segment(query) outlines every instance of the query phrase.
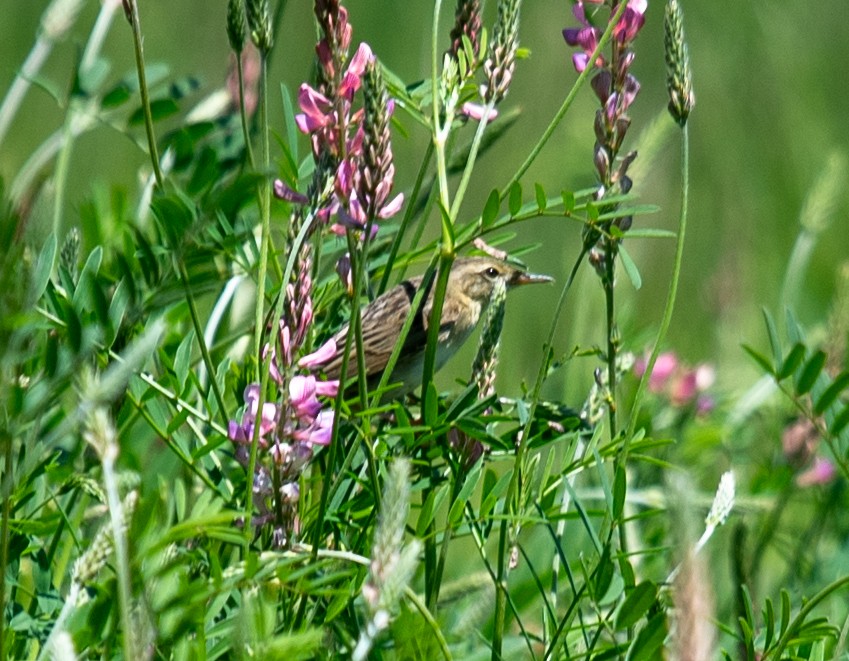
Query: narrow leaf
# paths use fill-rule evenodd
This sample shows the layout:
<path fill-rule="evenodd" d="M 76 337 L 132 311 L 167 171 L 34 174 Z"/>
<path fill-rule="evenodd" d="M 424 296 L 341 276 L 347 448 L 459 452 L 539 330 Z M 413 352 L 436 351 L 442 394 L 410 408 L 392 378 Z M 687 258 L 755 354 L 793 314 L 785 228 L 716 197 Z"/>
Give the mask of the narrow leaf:
<path fill-rule="evenodd" d="M 798 378 L 796 385 L 796 392 L 801 395 L 808 393 L 816 382 L 825 364 L 827 358 L 826 353 L 819 349 L 805 364 Z"/>
<path fill-rule="evenodd" d="M 544 190 L 540 184 L 536 182 L 535 187 L 535 194 L 537 205 L 540 211 L 545 211 L 547 203 L 546 195 Z"/>
<path fill-rule="evenodd" d="M 520 184 L 517 182 L 512 185 L 509 192 L 508 206 L 511 216 L 517 215 L 521 209 L 522 205 L 522 189 Z"/>
<path fill-rule="evenodd" d="M 615 622 L 615 629 L 618 630 L 626 629 L 636 624 L 644 614 L 646 614 L 654 602 L 657 594 L 657 588 L 655 584 L 650 581 L 645 581 L 636 586 L 628 595 L 618 611 Z"/>
<path fill-rule="evenodd" d="M 44 292 L 51 277 L 57 249 L 57 240 L 55 234 L 51 233 L 48 237 L 39 255 L 36 265 L 33 280 L 33 299 L 38 300 Z"/>
<path fill-rule="evenodd" d="M 493 189 L 490 193 L 485 204 L 482 214 L 481 225 L 485 228 L 489 226 L 496 220 L 500 206 L 500 197 L 497 189 Z"/>
<path fill-rule="evenodd" d="M 849 372 L 841 372 L 835 379 L 826 389 L 816 401 L 814 407 L 814 412 L 819 415 L 825 411 L 849 385 Z"/>
<path fill-rule="evenodd" d="M 796 343 L 782 362 L 776 378 L 779 380 L 785 379 L 794 374 L 803 361 L 805 353 L 805 346 L 800 343 Z"/>
<path fill-rule="evenodd" d="M 622 259 L 623 266 L 632 284 L 636 290 L 641 289 L 642 281 L 638 268 L 631 257 L 627 250 L 620 243 L 619 252 Z"/>

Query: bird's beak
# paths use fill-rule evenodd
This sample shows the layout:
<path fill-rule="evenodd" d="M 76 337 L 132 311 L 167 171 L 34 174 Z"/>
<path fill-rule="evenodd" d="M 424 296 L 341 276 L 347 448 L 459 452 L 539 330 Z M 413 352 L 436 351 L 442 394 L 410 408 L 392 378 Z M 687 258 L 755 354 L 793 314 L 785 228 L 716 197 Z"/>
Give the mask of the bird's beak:
<path fill-rule="evenodd" d="M 517 286 L 531 284 L 553 282 L 554 278 L 546 275 L 523 272 L 517 272 L 511 280 L 511 286 Z"/>

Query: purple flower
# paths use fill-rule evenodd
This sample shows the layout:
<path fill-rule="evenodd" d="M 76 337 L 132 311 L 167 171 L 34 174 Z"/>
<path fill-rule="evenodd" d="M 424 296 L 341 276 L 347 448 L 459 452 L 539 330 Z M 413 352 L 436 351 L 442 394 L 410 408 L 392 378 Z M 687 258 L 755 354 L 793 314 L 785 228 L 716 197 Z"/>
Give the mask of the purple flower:
<path fill-rule="evenodd" d="M 289 187 L 286 183 L 279 179 L 274 180 L 274 194 L 277 198 L 297 204 L 301 205 L 305 205 L 309 203 L 309 197 L 298 192 Z"/>
<path fill-rule="evenodd" d="M 258 409 L 259 395 L 259 384 L 249 384 L 244 393 L 244 399 L 247 406 L 240 423 L 231 420 L 228 425 L 228 438 L 237 443 L 250 443 L 253 437 Z M 266 436 L 277 427 L 278 416 L 278 408 L 276 404 L 269 402 L 264 402 L 260 422 L 260 440 L 262 444 Z"/>

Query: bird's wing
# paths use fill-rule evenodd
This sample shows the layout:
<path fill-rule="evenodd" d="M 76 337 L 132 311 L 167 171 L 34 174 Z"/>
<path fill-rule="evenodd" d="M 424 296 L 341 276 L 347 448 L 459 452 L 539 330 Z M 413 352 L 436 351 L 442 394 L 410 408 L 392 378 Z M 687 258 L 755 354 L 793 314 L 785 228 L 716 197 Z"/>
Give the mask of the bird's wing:
<path fill-rule="evenodd" d="M 370 303 L 362 312 L 363 347 L 367 376 L 373 376 L 379 374 L 384 370 L 397 340 L 399 332 L 410 311 L 413 298 L 420 283 L 420 277 L 403 282 Z M 404 354 L 412 355 L 424 349 L 426 342 L 426 326 L 423 315 L 420 310 L 405 341 Z M 323 367 L 329 378 L 339 378 L 348 328 L 346 326 L 334 336 L 337 344 L 337 354 Z M 348 375 L 356 374 L 356 347 L 352 345 L 349 360 Z"/>

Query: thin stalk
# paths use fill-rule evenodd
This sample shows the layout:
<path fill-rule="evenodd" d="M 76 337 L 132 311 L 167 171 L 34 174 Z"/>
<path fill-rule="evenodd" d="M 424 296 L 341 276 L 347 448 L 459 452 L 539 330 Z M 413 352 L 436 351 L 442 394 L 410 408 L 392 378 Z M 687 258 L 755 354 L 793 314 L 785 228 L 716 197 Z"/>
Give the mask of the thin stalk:
<path fill-rule="evenodd" d="M 241 124 L 247 157 L 250 167 L 255 169 L 255 163 L 247 117 L 247 113 L 245 104 L 244 81 L 243 75 L 242 52 L 235 53 L 237 62 L 237 71 L 239 91 L 239 103 Z"/>
<path fill-rule="evenodd" d="M 615 323 L 615 271 L 617 251 L 615 239 L 609 238 L 605 240 L 605 273 L 603 287 L 605 299 L 606 336 L 607 386 L 608 390 L 607 401 L 609 432 L 609 437 L 612 441 L 616 437 L 617 429 L 616 402 L 616 387 L 617 373 L 616 369 L 617 345 Z"/>
<path fill-rule="evenodd" d="M 150 157 L 157 186 L 161 189 L 165 183 L 160 167 L 158 152 L 153 126 L 152 114 L 146 78 L 138 5 L 136 0 L 128 0 L 131 7 L 132 19 L 131 23 L 134 45 L 134 49 L 142 106 L 144 113 L 145 125 Z"/>
<path fill-rule="evenodd" d="M 125 535 L 125 529 L 128 524 L 120 498 L 118 490 L 117 477 L 114 470 L 118 449 L 116 439 L 112 439 L 104 450 L 102 459 L 103 475 L 112 530 L 116 564 L 116 568 L 124 658 L 128 659 L 135 658 L 139 648 L 136 644 L 136 631 L 133 627 L 131 619 L 131 594 L 128 552 Z"/>
<path fill-rule="evenodd" d="M 688 129 L 686 125 L 682 128 L 682 155 L 681 172 L 682 180 L 681 207 L 679 219 L 679 226 L 672 275 L 660 328 L 644 373 L 639 383 L 631 410 L 631 414 L 623 447 L 623 454 L 627 456 L 630 440 L 635 432 L 640 406 L 652 371 L 660 352 L 672 318 L 680 277 L 687 224 L 689 189 L 689 146 Z"/>
<path fill-rule="evenodd" d="M 363 427 L 362 440 L 367 449 L 367 460 L 369 476 L 374 494 L 375 509 L 380 511 L 381 494 L 379 486 L 378 471 L 371 442 L 371 425 L 368 413 L 368 389 L 361 310 L 359 302 L 360 292 L 367 278 L 367 256 L 369 240 L 374 219 L 370 219 L 365 227 L 362 248 L 358 257 L 353 232 L 349 229 L 347 233 L 347 238 L 354 276 L 354 294 L 352 302 L 352 318 L 348 334 L 352 335 L 356 348 L 358 387 L 359 397 L 363 415 Z M 344 384 L 345 375 L 343 372 L 340 376 L 340 383 Z"/>
<path fill-rule="evenodd" d="M 506 613 L 507 589 L 506 581 L 507 533 L 507 525 L 517 513 L 518 497 L 522 477 L 525 451 L 527 446 L 527 440 L 534 417 L 540 394 L 550 363 L 550 354 L 558 324 L 567 296 L 579 268 L 589 248 L 584 246 L 577 258 L 562 291 L 555 310 L 543 350 L 543 357 L 532 394 L 527 421 L 518 442 L 511 478 L 505 498 L 506 515 L 501 521 L 498 546 L 498 571 L 496 579 L 496 600 L 492 655 L 493 661 L 501 659 Z"/>
<path fill-rule="evenodd" d="M 478 123 L 477 127 L 460 182 L 455 192 L 454 200 L 449 213 L 449 217 L 452 223 L 458 216 L 460 207 L 462 203 L 471 175 L 486 127 L 495 104 L 493 99 L 485 105 L 483 112 L 483 116 Z"/>
<path fill-rule="evenodd" d="M 263 176 L 258 186 L 258 197 L 261 219 L 261 233 L 257 291 L 256 296 L 254 353 L 257 363 L 257 374 L 260 385 L 257 407 L 257 416 L 261 415 L 268 385 L 271 352 L 264 361 L 261 356 L 261 349 L 264 330 L 264 312 L 266 277 L 270 238 L 270 182 Z M 270 150 L 268 132 L 267 87 L 267 54 L 261 53 L 260 69 L 259 127 L 262 147 L 260 164 L 264 172 L 268 166 Z M 245 514 L 244 541 L 244 555 L 248 552 L 252 536 L 253 492 L 253 484 L 257 460 L 260 424 L 255 424 L 249 457 Z"/>
<path fill-rule="evenodd" d="M 191 289 L 189 277 L 182 255 L 178 254 L 176 260 L 181 281 L 183 285 L 193 327 L 195 331 L 203 362 L 210 377 L 210 385 L 221 415 L 225 422 L 229 420 L 228 414 L 223 395 L 220 389 L 210 354 L 204 336 L 193 293 Z"/>
<path fill-rule="evenodd" d="M 8 479 L 3 480 L 3 487 L 2 521 L 0 521 L 0 567 L 7 568 L 9 557 L 9 523 L 11 515 L 11 510 L 14 472 L 12 468 L 12 437 L 5 429 L 0 435 L 4 448 L 4 474 Z M 5 613 L 7 580 L 4 580 L 0 586 L 0 614 L 4 614 L 0 619 L 0 657 L 5 657 L 5 645 L 6 623 Z"/>
<path fill-rule="evenodd" d="M 264 330 L 264 311 L 266 279 L 268 263 L 270 236 L 270 197 L 271 193 L 270 182 L 263 176 L 258 185 L 258 198 L 261 220 L 261 231 L 255 314 L 255 324 L 254 355 L 257 359 L 258 369 L 261 362 L 260 355 Z M 265 54 L 261 54 L 260 71 L 259 127 L 261 138 L 260 168 L 265 171 L 269 163 L 268 111 L 267 104 L 268 91 L 267 80 L 267 60 Z"/>

